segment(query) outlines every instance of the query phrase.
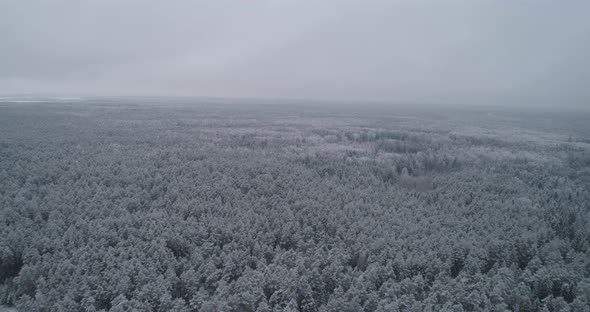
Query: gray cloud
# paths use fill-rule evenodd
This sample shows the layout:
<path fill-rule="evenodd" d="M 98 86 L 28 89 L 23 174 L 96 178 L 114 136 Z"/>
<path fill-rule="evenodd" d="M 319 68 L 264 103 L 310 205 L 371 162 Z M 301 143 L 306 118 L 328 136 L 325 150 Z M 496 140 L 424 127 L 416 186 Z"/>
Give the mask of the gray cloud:
<path fill-rule="evenodd" d="M 590 25 L 587 21 L 590 5 L 589 1 L 393 1 L 339 1 L 335 0 L 317 1 L 231 1 L 65 0 L 17 1 L 0 2 L 0 93 L 28 92 L 74 94 L 177 95 L 335 99 L 360 99 L 462 104 L 503 102 L 540 103 L 547 105 L 585 105 L 590 98 L 590 68 L 587 58 L 590 53 Z"/>

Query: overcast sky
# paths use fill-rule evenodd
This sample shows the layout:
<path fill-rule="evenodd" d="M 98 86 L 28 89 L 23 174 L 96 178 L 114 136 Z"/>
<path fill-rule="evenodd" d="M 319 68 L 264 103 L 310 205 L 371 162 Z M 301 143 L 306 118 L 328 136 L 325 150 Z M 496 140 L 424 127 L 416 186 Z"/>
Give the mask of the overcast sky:
<path fill-rule="evenodd" d="M 160 95 L 287 98 L 335 100 L 380 100 L 398 102 L 460 103 L 465 104 L 512 103 L 583 106 L 590 103 L 590 1 L 496 0 L 401 1 L 389 0 L 295 0 L 291 1 L 233 0 L 190 1 L 110 0 L 0 0 L 0 94 L 21 93 L 46 93 L 66 95 Z"/>

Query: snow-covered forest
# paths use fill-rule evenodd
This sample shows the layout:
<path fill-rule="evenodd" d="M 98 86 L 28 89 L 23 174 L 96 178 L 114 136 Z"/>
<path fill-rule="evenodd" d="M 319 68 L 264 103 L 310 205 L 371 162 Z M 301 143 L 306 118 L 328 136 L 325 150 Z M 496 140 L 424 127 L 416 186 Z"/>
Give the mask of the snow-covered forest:
<path fill-rule="evenodd" d="M 590 116 L 586 114 L 543 114 L 531 112 L 434 110 L 423 111 L 397 108 L 203 103 L 167 103 L 104 99 L 79 103 L 0 103 L 0 304 L 23 311 L 352 311 L 590 311 Z"/>

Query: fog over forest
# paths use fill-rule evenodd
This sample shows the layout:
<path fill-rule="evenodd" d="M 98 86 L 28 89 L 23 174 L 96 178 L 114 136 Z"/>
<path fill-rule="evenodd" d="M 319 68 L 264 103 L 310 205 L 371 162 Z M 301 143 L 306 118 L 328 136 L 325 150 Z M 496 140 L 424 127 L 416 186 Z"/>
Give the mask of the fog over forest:
<path fill-rule="evenodd" d="M 0 312 L 426 312 L 446 311 L 590 312 L 590 0 L 581 0 L 117 0 L 0 0 Z"/>
<path fill-rule="evenodd" d="M 297 104 L 286 105 L 210 102 L 195 99 L 98 98 L 82 100 L 4 100 L 0 107 L 0 303 L 25 311 L 487 311 L 590 311 L 590 126 L 588 114 L 495 111 L 415 110 L 410 108 L 342 107 Z"/>

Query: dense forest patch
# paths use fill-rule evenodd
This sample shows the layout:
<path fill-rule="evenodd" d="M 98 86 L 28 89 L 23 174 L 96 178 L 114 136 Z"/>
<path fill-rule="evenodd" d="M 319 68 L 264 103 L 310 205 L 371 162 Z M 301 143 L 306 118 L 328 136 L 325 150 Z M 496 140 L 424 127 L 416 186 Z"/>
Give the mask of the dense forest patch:
<path fill-rule="evenodd" d="M 394 110 L 343 114 L 320 108 L 300 112 L 293 108 L 193 104 L 170 107 L 98 102 L 78 104 L 3 104 L 0 108 L 0 304 L 15 306 L 22 311 L 530 311 L 590 311 L 590 149 L 586 129 L 568 128 L 567 116 L 560 116 L 545 128 L 541 117 L 516 118 L 485 114 L 396 115 Z"/>

